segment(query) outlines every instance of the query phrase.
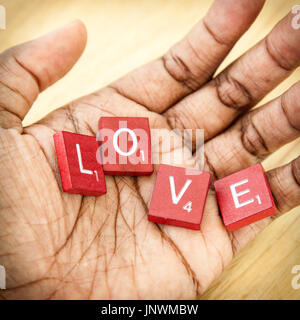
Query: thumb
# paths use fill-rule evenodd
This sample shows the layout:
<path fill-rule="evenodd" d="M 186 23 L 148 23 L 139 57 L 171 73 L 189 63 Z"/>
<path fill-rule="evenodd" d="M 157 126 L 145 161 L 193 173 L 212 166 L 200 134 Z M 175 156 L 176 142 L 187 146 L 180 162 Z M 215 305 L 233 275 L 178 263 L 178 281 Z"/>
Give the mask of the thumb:
<path fill-rule="evenodd" d="M 81 21 L 77 20 L 59 29 L 54 31 L 39 38 L 11 48 L 0 54 L 0 127 L 7 128 L 13 127 L 16 123 L 20 124 L 23 119 L 40 92 L 44 90 L 61 78 L 71 69 L 82 53 L 85 47 L 87 36 L 85 27 Z"/>

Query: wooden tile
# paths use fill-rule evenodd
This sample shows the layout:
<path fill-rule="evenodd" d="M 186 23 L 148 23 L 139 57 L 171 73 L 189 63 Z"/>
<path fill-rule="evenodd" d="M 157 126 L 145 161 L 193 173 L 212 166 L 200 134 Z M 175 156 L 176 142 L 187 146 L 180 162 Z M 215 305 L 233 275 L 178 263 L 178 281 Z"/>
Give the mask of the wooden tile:
<path fill-rule="evenodd" d="M 151 175 L 153 172 L 153 165 L 151 162 L 151 138 L 148 118 L 138 117 L 101 117 L 99 120 L 99 131 L 97 138 L 102 151 L 101 153 L 104 173 L 108 175 L 119 175 L 138 176 Z"/>
<path fill-rule="evenodd" d="M 55 146 L 62 184 L 62 187 L 65 192 L 94 196 L 99 196 L 106 193 L 106 185 L 102 165 L 97 162 L 96 154 L 98 151 L 98 144 L 95 137 L 61 131 L 55 134 L 54 139 Z"/>
<path fill-rule="evenodd" d="M 181 168 L 168 165 L 160 165 L 157 177 L 149 211 L 148 218 L 149 221 L 187 228 L 194 229 L 200 229 L 200 225 L 204 209 L 210 181 L 210 175 L 209 173 L 196 170 Z"/>
<path fill-rule="evenodd" d="M 214 182 L 214 184 L 219 206 L 225 226 L 228 231 L 233 231 L 269 216 L 273 215 L 276 211 L 276 209 L 268 182 L 263 168 L 261 164 L 257 164 Z"/>

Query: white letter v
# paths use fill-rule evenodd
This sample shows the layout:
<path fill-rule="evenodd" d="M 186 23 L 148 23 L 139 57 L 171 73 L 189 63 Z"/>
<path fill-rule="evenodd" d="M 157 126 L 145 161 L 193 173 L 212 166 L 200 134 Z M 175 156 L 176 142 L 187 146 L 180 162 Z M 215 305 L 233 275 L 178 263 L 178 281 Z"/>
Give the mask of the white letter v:
<path fill-rule="evenodd" d="M 187 180 L 185 184 L 181 190 L 178 195 L 176 195 L 175 188 L 174 178 L 175 177 L 171 176 L 169 178 L 171 190 L 172 200 L 173 204 L 178 204 L 180 200 L 189 186 L 192 182 L 192 180 Z"/>

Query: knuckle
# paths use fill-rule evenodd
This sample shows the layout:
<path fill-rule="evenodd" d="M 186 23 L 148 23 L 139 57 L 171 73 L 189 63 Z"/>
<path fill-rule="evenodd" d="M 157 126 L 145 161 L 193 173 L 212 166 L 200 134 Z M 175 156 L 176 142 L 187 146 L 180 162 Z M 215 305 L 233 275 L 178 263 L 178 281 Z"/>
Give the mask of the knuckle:
<path fill-rule="evenodd" d="M 273 45 L 270 37 L 267 37 L 264 42 L 266 51 L 269 56 L 278 67 L 288 72 L 292 71 L 294 67 L 285 56 L 286 55 L 282 55 L 278 49 Z"/>
<path fill-rule="evenodd" d="M 254 100 L 252 96 L 246 86 L 232 76 L 229 71 L 223 71 L 219 76 L 215 78 L 215 85 L 218 97 L 222 104 L 227 107 L 239 110 L 239 109 L 244 108 L 249 109 L 252 105 Z"/>
<path fill-rule="evenodd" d="M 242 118 L 241 123 L 241 141 L 243 146 L 246 151 L 260 160 L 270 153 L 270 151 L 264 138 L 255 124 L 253 120 L 253 114 L 251 113 Z"/>
<path fill-rule="evenodd" d="M 272 190 L 272 194 L 276 207 L 280 213 L 287 211 L 289 207 L 287 201 L 289 194 L 289 190 L 282 185 L 281 179 L 277 171 L 276 170 L 268 172 L 268 177 L 269 181 L 271 181 L 273 186 Z M 276 186 L 276 188 L 273 187 Z"/>
<path fill-rule="evenodd" d="M 283 213 L 288 211 L 300 204 L 299 202 L 300 196 L 300 157 L 299 157 L 291 163 L 285 166 L 272 170 L 267 173 L 270 183 L 272 190 L 273 197 L 277 208 L 280 213 Z"/>
<path fill-rule="evenodd" d="M 231 41 L 226 41 L 220 37 L 218 35 L 210 26 L 208 22 L 204 19 L 203 18 L 202 23 L 204 27 L 207 32 L 215 42 L 219 45 L 223 46 L 230 47 L 231 43 Z"/>
<path fill-rule="evenodd" d="M 17 108 L 16 114 L 17 113 L 23 114 L 19 110 L 28 109 L 33 102 L 36 98 L 39 92 L 39 88 L 37 83 L 35 79 L 23 65 L 16 58 L 12 49 L 9 49 L 3 53 L 0 57 L 0 89 L 2 92 L 2 104 L 6 106 L 7 109 Z"/>
<path fill-rule="evenodd" d="M 298 101 L 298 89 L 297 92 L 293 88 L 281 95 L 280 102 L 281 108 L 286 119 L 291 128 L 297 131 L 300 131 L 300 118 L 299 116 L 300 104 Z M 300 81 L 298 85 L 298 86 L 293 87 L 297 89 L 299 88 L 300 90 Z"/>
<path fill-rule="evenodd" d="M 193 72 L 192 68 L 189 64 L 185 62 L 185 59 L 178 54 L 176 48 L 168 51 L 162 58 L 163 64 L 165 69 L 171 77 L 184 86 L 190 92 L 194 91 L 199 88 L 201 84 L 199 78 L 195 72 Z M 190 43 L 189 46 L 192 48 Z"/>
<path fill-rule="evenodd" d="M 300 190 L 300 157 L 299 157 L 294 161 L 292 163 L 292 169 L 291 167 L 293 177 L 295 182 L 299 188 L 299 192 Z"/>

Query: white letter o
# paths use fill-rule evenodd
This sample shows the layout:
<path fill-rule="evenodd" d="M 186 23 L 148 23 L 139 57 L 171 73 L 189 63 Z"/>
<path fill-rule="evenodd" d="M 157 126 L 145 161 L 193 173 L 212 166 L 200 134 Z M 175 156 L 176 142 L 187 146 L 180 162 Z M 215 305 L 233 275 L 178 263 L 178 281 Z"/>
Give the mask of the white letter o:
<path fill-rule="evenodd" d="M 132 130 L 128 128 L 120 128 L 114 133 L 113 140 L 113 145 L 117 153 L 118 152 L 120 155 L 125 156 L 129 156 L 133 154 L 137 149 L 137 139 L 136 135 L 133 130 Z M 128 132 L 132 138 L 133 144 L 131 150 L 127 152 L 124 152 L 119 148 L 118 143 L 118 136 L 123 132 Z"/>

